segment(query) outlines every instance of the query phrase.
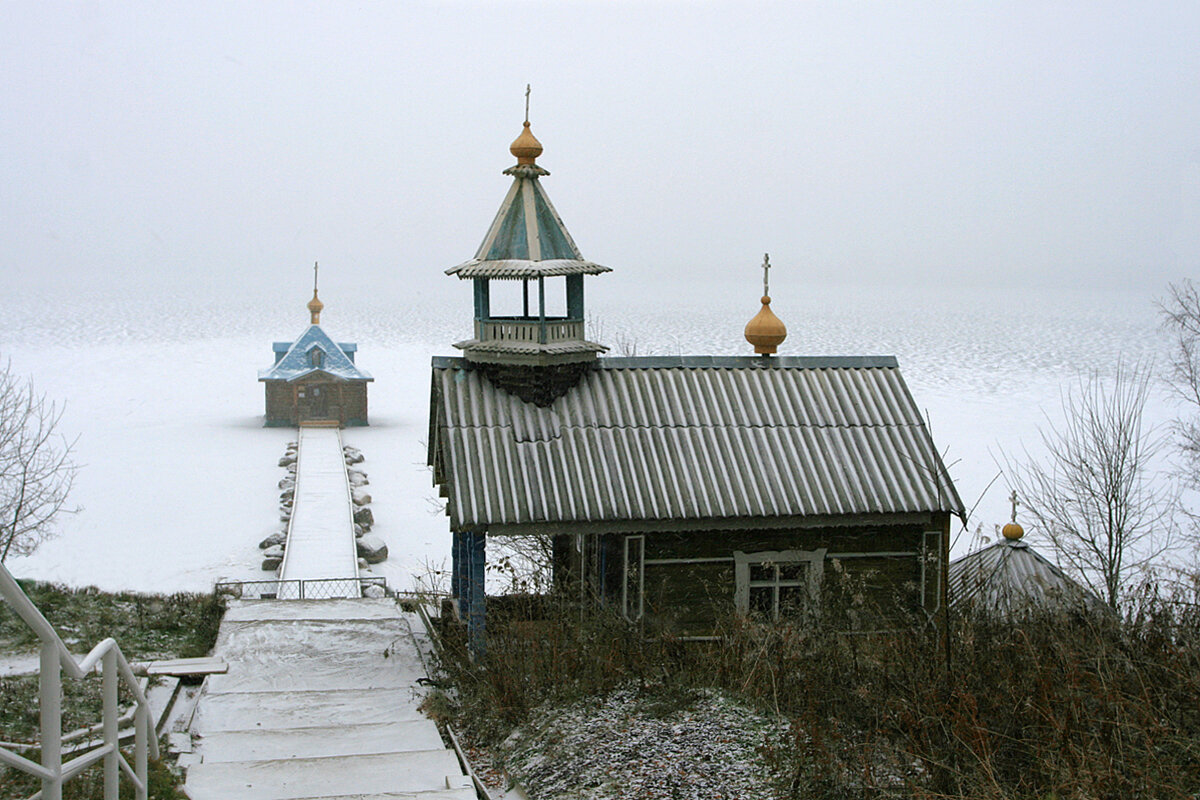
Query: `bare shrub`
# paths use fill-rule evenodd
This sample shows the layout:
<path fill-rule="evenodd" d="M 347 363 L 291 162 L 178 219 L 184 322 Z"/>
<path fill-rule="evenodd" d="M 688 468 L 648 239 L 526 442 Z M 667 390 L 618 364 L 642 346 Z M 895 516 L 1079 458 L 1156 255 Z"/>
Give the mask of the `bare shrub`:
<path fill-rule="evenodd" d="M 1119 607 L 1122 592 L 1173 545 L 1178 494 L 1155 470 L 1164 439 L 1142 421 L 1148 395 L 1150 369 L 1120 365 L 1111 383 L 1094 374 L 1071 389 L 1062 398 L 1063 423 L 1050 423 L 1040 432 L 1046 459 L 1003 457 L 1005 476 L 1025 504 L 1034 533 L 1046 536 L 1066 566 L 1115 610 Z"/>
<path fill-rule="evenodd" d="M 36 391 L 31 381 L 22 381 L 13 375 L 10 363 L 0 369 L 0 563 L 12 555 L 28 555 L 54 533 L 55 518 L 61 513 L 73 513 L 76 509 L 67 507 L 66 502 L 76 474 L 76 467 L 72 460 L 73 441 L 66 439 L 59 430 L 63 408 Z"/>
<path fill-rule="evenodd" d="M 449 647 L 441 666 L 457 690 L 457 714 L 481 741 L 499 741 L 544 702 L 560 704 L 630 686 L 668 707 L 699 689 L 718 689 L 791 724 L 764 749 L 778 797 L 795 798 L 1130 798 L 1191 798 L 1200 780 L 1200 605 L 1196 586 L 1174 588 L 1169 596 L 1152 583 L 1130 593 L 1125 617 L 1032 611 L 1014 622 L 984 615 L 951 615 L 952 671 L 941 656 L 941 633 L 918 618 L 887 632 L 855 633 L 846 629 L 856 587 L 836 578 L 824 589 L 826 614 L 803 623 L 766 624 L 739 616 L 724 621 L 714 642 L 689 642 L 632 628 L 613 616 L 565 606 L 541 610 L 539 619 L 517 615 L 490 622 L 488 656 L 471 665 L 461 644 Z M 871 614 L 859 604 L 860 623 Z"/>

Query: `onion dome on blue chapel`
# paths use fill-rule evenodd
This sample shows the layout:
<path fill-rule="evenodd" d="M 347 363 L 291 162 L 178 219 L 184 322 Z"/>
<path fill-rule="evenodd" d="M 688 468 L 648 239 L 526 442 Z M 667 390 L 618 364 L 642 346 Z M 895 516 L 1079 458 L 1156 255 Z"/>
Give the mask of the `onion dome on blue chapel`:
<path fill-rule="evenodd" d="M 612 271 L 583 257 L 552 204 L 539 179 L 551 174 L 535 162 L 543 150 L 526 119 L 522 132 L 509 148 L 518 163 L 503 172 L 513 177 L 513 183 L 474 258 L 445 272 L 474 282 L 474 337 L 455 344 L 469 362 L 534 368 L 573 364 L 588 364 L 608 348 L 584 339 L 584 276 Z M 505 292 L 513 307 L 500 307 L 492 293 L 492 281 L 520 282 L 519 292 Z"/>

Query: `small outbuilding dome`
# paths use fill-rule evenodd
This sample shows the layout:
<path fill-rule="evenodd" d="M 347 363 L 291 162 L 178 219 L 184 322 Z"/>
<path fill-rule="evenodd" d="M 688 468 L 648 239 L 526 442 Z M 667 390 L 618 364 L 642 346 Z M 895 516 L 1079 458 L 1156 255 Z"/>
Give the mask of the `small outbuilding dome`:
<path fill-rule="evenodd" d="M 1023 527 L 1018 523 L 1013 521 L 1004 525 L 1002 529 L 1002 535 L 1007 539 L 1013 541 L 1019 540 L 1023 537 L 1024 533 Z"/>

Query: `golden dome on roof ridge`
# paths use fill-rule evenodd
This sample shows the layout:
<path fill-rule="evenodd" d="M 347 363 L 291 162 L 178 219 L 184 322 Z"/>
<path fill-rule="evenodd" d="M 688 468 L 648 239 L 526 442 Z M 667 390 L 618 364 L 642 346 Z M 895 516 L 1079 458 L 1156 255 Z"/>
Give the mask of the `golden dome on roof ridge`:
<path fill-rule="evenodd" d="M 523 124 L 523 129 L 521 133 L 510 145 L 510 153 L 518 159 L 518 164 L 527 165 L 534 165 L 537 157 L 541 155 L 543 151 L 542 145 L 532 133 L 530 128 L 530 124 L 527 119 Z"/>
<path fill-rule="evenodd" d="M 307 308 L 311 315 L 311 324 L 319 324 L 320 314 L 325 306 L 319 298 L 315 287 L 313 297 L 308 303 Z"/>
<path fill-rule="evenodd" d="M 761 299 L 762 306 L 758 312 L 747 324 L 744 331 L 745 339 L 755 347 L 755 353 L 765 355 L 775 353 L 778 345 L 786 339 L 787 331 L 785 324 L 774 314 L 770 307 L 771 298 L 765 294 Z"/>

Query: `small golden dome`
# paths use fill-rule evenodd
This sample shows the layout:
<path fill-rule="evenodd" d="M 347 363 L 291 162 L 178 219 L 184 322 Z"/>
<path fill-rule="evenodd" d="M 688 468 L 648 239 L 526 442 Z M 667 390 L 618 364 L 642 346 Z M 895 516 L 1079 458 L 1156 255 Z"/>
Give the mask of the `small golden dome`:
<path fill-rule="evenodd" d="M 311 324 L 319 324 L 320 314 L 324 307 L 324 304 L 319 300 L 316 289 L 314 289 L 314 294 L 312 299 L 308 302 L 307 307 L 311 315 Z"/>
<path fill-rule="evenodd" d="M 1024 535 L 1024 531 L 1021 525 L 1014 521 L 1006 524 L 1002 529 L 1002 534 L 1007 540 L 1014 541 L 1021 539 Z"/>
<path fill-rule="evenodd" d="M 536 158 L 542 154 L 543 148 L 541 144 L 532 133 L 529 122 L 525 120 L 522 132 L 510 145 L 510 151 L 518 160 L 518 164 L 529 165 L 535 164 Z"/>
<path fill-rule="evenodd" d="M 762 307 L 746 326 L 744 332 L 746 340 L 755 347 L 755 352 L 759 354 L 772 354 L 776 352 L 776 347 L 785 340 L 787 335 L 787 330 L 784 324 L 770 309 L 771 298 L 765 295 L 761 299 Z"/>

